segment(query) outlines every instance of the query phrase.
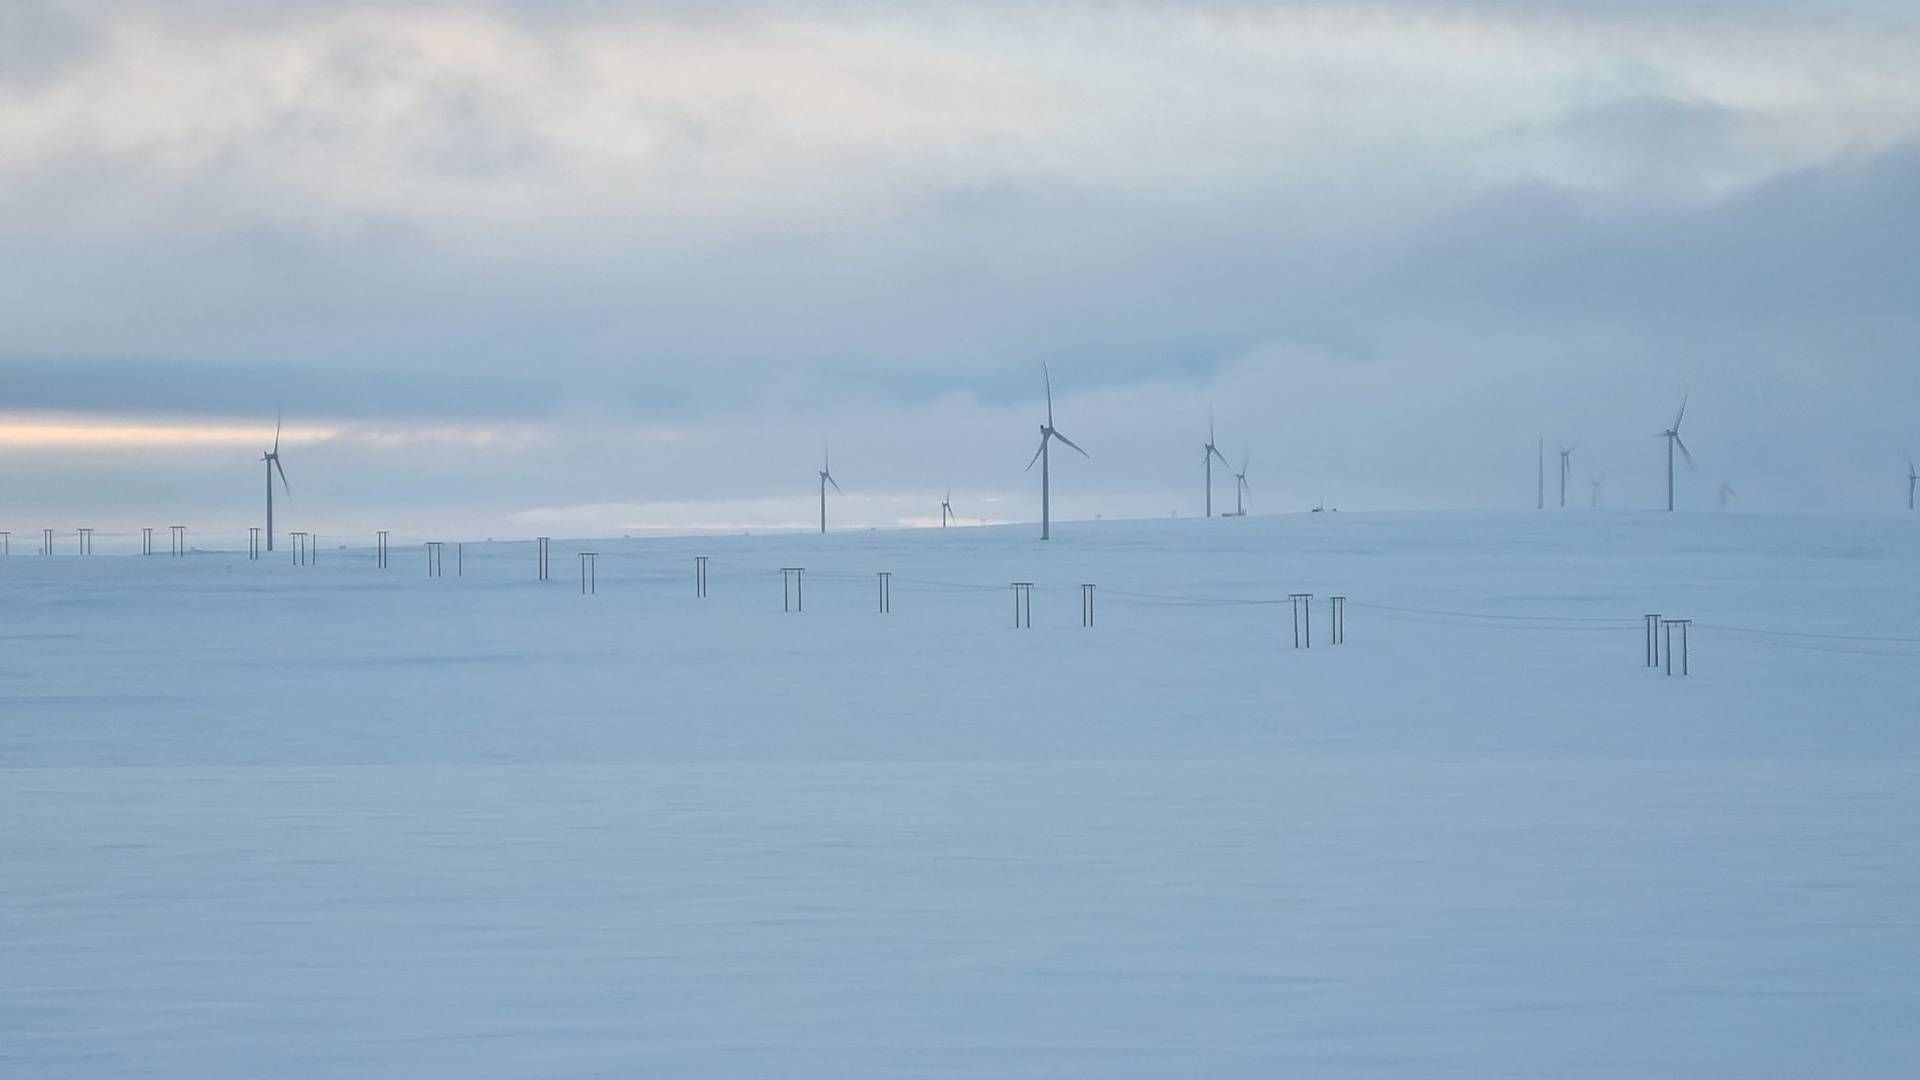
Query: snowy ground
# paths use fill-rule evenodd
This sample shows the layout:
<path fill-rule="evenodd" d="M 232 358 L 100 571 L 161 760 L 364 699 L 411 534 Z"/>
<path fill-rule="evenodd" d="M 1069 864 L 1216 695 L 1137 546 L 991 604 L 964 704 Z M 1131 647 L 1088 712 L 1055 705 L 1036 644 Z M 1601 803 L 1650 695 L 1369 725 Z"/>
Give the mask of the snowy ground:
<path fill-rule="evenodd" d="M 464 576 L 428 579 L 417 547 L 377 571 L 367 551 L 325 551 L 313 568 L 228 555 L 7 559 L 0 575 L 0 1075 L 30 1077 L 1088 1076 L 1910 1076 L 1920 1043 L 1920 522 L 1573 512 L 1540 514 L 1354 515 L 1069 525 L 1046 547 L 1027 528 L 601 542 L 597 595 L 580 596 L 573 541 L 555 542 L 554 582 L 536 583 L 531 544 L 467 545 Z M 1694 617 L 1690 678 L 1645 670 L 1640 614 Z M 1314 649 L 1293 650 L 1287 592 L 1314 592 Z M 806 565 L 806 613 L 782 614 L 779 566 Z M 1349 595 L 1347 645 L 1327 648 L 1325 595 Z M 1035 581 L 1032 631 L 1011 629 L 1013 579 Z M 1099 583 L 1098 627 L 1079 628 L 1080 581 Z M 711 598 L 693 597 L 692 556 L 711 555 Z M 894 571 L 892 615 L 876 614 L 876 570 Z"/>

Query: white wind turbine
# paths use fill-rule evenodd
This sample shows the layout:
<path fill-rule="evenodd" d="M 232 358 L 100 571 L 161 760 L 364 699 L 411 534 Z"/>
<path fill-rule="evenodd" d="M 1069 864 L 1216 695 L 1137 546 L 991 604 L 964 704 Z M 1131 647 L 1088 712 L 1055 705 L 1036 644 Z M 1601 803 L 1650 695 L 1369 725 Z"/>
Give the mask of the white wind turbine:
<path fill-rule="evenodd" d="M 261 460 L 265 463 L 266 473 L 266 549 L 271 552 L 274 546 L 273 499 L 273 488 L 272 483 L 275 472 L 279 472 L 283 489 L 290 500 L 290 491 L 279 456 L 279 447 L 282 423 L 280 418 L 277 414 L 275 435 L 272 449 L 264 453 Z"/>
<path fill-rule="evenodd" d="M 842 492 L 836 480 L 832 477 L 830 470 L 830 452 L 823 441 L 823 465 L 818 474 L 820 487 L 819 488 L 820 507 L 819 530 L 823 535 L 827 530 L 826 501 L 826 488 L 830 483 L 836 492 Z"/>
<path fill-rule="evenodd" d="M 1050 372 L 1043 363 L 1043 376 L 1046 382 L 1047 408 L 1047 421 L 1041 427 L 1041 441 L 1034 457 L 1026 468 L 1029 472 L 1036 461 L 1042 466 L 1042 540 L 1050 540 L 1050 458 L 1049 449 L 1051 441 L 1056 439 L 1090 459 L 1090 455 L 1054 428 L 1051 395 Z"/>
<path fill-rule="evenodd" d="M 1676 446 L 1690 468 L 1695 467 L 1690 453 L 1680 437 L 1679 431 L 1688 399 L 1683 395 L 1683 400 L 1671 427 L 1655 436 L 1667 439 L 1667 511 L 1674 511 L 1674 453 Z"/>
<path fill-rule="evenodd" d="M 1250 495 L 1250 487 L 1246 478 L 1251 455 L 1244 455 L 1241 469 L 1234 474 L 1236 482 L 1236 507 L 1235 516 L 1245 516 L 1244 497 Z"/>
<path fill-rule="evenodd" d="M 953 514 L 951 503 L 951 492 L 949 488 L 941 503 L 942 520 L 941 524 L 942 528 L 947 527 L 950 520 L 957 521 L 957 516 Z"/>
<path fill-rule="evenodd" d="M 1560 475 L 1560 508 L 1565 508 L 1566 502 L 1567 487 L 1570 475 L 1570 466 L 1571 456 L 1580 444 L 1576 442 L 1570 446 L 1559 447 Z"/>
<path fill-rule="evenodd" d="M 1212 490 L 1211 465 L 1214 459 L 1220 460 L 1223 466 L 1231 470 L 1231 466 L 1218 449 L 1215 442 L 1214 421 L 1210 410 L 1208 438 L 1203 448 L 1203 464 L 1205 468 L 1206 489 L 1205 508 L 1205 516 L 1210 518 L 1212 514 L 1211 507 Z"/>

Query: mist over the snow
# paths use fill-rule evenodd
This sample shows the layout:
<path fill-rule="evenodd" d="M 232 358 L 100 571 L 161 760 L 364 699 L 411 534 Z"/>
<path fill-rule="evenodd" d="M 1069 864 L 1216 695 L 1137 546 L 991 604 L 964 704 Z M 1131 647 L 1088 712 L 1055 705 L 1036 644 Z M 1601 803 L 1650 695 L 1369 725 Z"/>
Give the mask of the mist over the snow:
<path fill-rule="evenodd" d="M 177 519 L 234 532 L 258 517 L 259 455 L 284 407 L 293 517 L 317 529 L 459 530 L 469 535 L 807 526 L 823 439 L 847 494 L 833 512 L 843 526 L 934 523 L 946 489 L 966 519 L 1036 518 L 1038 477 L 1024 473 L 1043 413 L 1040 367 L 1054 372 L 1058 426 L 1093 455 L 1056 463 L 1056 514 L 1081 518 L 1201 513 L 1201 451 L 1210 410 L 1229 460 L 1249 460 L 1254 511 L 1532 506 L 1535 437 L 1578 446 L 1568 503 L 1623 508 L 1664 502 L 1663 429 L 1685 393 L 1697 471 L 1680 476 L 1680 505 L 1706 510 L 1729 482 L 1747 509 L 1881 513 L 1904 507 L 1906 455 L 1919 451 L 1920 65 L 1920 17 L 1899 4 L 1652 5 L 1311 3 L 881 8 L 855 4 L 61 4 L 28 1 L 0 9 L 0 512 L 11 529 L 85 521 L 107 531 Z"/>

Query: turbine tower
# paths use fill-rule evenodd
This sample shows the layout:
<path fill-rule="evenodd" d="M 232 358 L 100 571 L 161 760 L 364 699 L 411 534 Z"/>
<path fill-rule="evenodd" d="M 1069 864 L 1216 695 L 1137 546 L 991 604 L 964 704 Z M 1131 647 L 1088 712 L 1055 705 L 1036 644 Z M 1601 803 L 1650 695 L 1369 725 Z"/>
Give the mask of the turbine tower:
<path fill-rule="evenodd" d="M 1231 471 L 1231 466 L 1218 449 L 1215 441 L 1213 417 L 1210 410 L 1208 439 L 1203 448 L 1203 464 L 1205 468 L 1206 486 L 1205 517 L 1212 517 L 1211 506 L 1212 487 L 1211 474 L 1211 465 L 1213 460 L 1217 459 Z"/>
<path fill-rule="evenodd" d="M 826 502 L 826 488 L 831 483 L 837 493 L 842 491 L 832 476 L 830 470 L 830 453 L 825 442 L 823 440 L 823 468 L 818 472 L 820 488 L 820 531 L 823 535 L 827 531 Z"/>
<path fill-rule="evenodd" d="M 1537 440 L 1537 498 L 1536 509 L 1544 509 L 1544 438 L 1540 436 Z"/>
<path fill-rule="evenodd" d="M 1050 462 L 1049 447 L 1052 440 L 1057 439 L 1067 446 L 1089 458 L 1085 451 L 1054 428 L 1051 398 L 1050 372 L 1043 363 L 1043 376 L 1046 382 L 1047 410 L 1047 421 L 1041 427 L 1041 438 L 1038 450 L 1025 469 L 1029 472 L 1036 461 L 1042 466 L 1042 540 L 1050 540 Z"/>
<path fill-rule="evenodd" d="M 283 488 L 290 500 L 290 491 L 279 456 L 279 446 L 281 430 L 281 418 L 277 414 L 275 435 L 272 449 L 264 453 L 261 460 L 265 463 L 266 475 L 266 547 L 269 552 L 274 549 L 273 501 L 273 490 L 272 483 L 275 472 L 279 472 Z"/>
<path fill-rule="evenodd" d="M 941 527 L 946 528 L 950 519 L 957 521 L 957 516 L 953 514 L 951 506 L 951 493 L 949 488 L 946 496 L 941 503 L 942 520 Z"/>
<path fill-rule="evenodd" d="M 1690 468 L 1695 467 L 1690 453 L 1680 437 L 1679 431 L 1688 399 L 1683 395 L 1683 400 L 1671 427 L 1655 436 L 1667 439 L 1667 511 L 1674 511 L 1674 451 L 1676 446 Z"/>
<path fill-rule="evenodd" d="M 1248 466 L 1250 462 L 1250 455 L 1244 455 L 1242 469 L 1234 474 L 1236 482 L 1236 507 L 1235 516 L 1245 516 L 1243 496 L 1250 495 L 1250 487 L 1247 482 L 1246 477 Z"/>

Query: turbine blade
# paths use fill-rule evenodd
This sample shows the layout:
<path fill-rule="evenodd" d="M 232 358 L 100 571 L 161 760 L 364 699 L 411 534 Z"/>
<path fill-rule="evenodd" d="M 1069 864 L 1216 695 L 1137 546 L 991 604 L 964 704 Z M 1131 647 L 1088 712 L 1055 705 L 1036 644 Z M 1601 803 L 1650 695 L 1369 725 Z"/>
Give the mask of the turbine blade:
<path fill-rule="evenodd" d="M 1078 452 L 1082 453 L 1083 457 L 1091 458 L 1084 450 L 1075 444 L 1065 436 L 1054 430 L 1053 436 L 1059 439 L 1068 446 L 1074 449 Z"/>
<path fill-rule="evenodd" d="M 273 445 L 273 453 L 277 454 L 280 443 L 280 439 L 282 427 L 282 418 L 278 410 L 276 416 L 276 427 Z"/>
<path fill-rule="evenodd" d="M 1043 361 L 1043 375 L 1046 385 L 1047 415 L 1047 424 L 1050 429 L 1053 425 L 1053 417 L 1051 395 L 1050 371 Z"/>
<path fill-rule="evenodd" d="M 1043 434 L 1040 446 L 1033 457 L 1030 461 L 1025 471 L 1030 471 L 1034 464 L 1038 462 L 1045 449 L 1048 436 Z"/>
<path fill-rule="evenodd" d="M 1673 425 L 1673 431 L 1678 432 L 1688 401 L 1688 395 L 1683 395 L 1683 400 L 1676 415 L 1676 418 Z"/>
<path fill-rule="evenodd" d="M 1221 452 L 1215 447 L 1210 445 L 1208 448 L 1212 457 L 1217 459 L 1221 462 L 1223 466 L 1231 470 L 1231 465 Z"/>
<path fill-rule="evenodd" d="M 1674 436 L 1674 442 L 1684 458 L 1689 468 L 1693 468 L 1695 464 L 1690 452 L 1684 443 L 1676 433 Z"/>
<path fill-rule="evenodd" d="M 837 493 L 843 493 L 843 491 L 829 472 L 825 477 L 828 483 L 832 485 L 834 489 Z"/>
<path fill-rule="evenodd" d="M 283 467 L 277 455 L 271 459 L 274 467 L 278 472 L 282 481 L 283 486 L 283 490 L 290 500 L 290 487 L 285 476 Z"/>

